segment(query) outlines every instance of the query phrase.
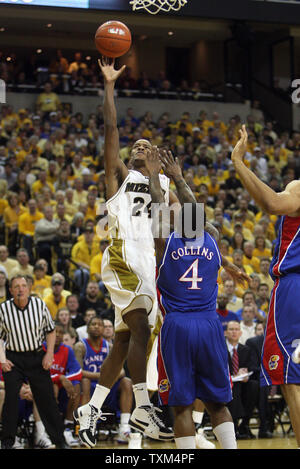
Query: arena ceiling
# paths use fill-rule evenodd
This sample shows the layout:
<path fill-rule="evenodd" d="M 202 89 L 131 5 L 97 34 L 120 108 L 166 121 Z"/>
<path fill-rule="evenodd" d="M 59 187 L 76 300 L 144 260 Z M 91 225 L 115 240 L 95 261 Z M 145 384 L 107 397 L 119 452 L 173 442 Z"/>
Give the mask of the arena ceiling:
<path fill-rule="evenodd" d="M 0 24 L 0 47 L 7 46 L 30 46 L 66 48 L 73 49 L 79 47 L 86 50 L 94 48 L 93 39 L 94 33 L 99 25 L 108 20 L 117 19 L 126 23 L 131 30 L 136 40 L 146 40 L 150 38 L 159 41 L 162 46 L 181 47 L 189 47 L 194 43 L 202 39 L 206 40 L 221 41 L 231 37 L 230 27 L 233 22 L 226 20 L 218 20 L 184 17 L 177 17 L 130 13 L 89 10 L 78 10 L 61 8 L 57 9 L 51 8 L 13 7 L 1 5 Z M 283 25 L 252 23 L 251 27 L 258 33 L 265 32 L 274 32 L 282 30 Z M 293 27 L 294 33 L 298 36 L 298 27 Z"/>

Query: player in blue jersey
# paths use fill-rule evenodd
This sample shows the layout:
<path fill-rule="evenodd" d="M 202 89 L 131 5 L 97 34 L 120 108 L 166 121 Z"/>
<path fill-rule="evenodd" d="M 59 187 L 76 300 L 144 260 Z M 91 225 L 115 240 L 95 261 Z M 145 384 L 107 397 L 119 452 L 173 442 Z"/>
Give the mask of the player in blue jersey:
<path fill-rule="evenodd" d="M 234 428 L 231 416 L 225 404 L 232 400 L 231 383 L 228 367 L 227 352 L 223 330 L 216 311 L 218 270 L 223 263 L 233 277 L 240 281 L 248 278 L 245 274 L 222 258 L 215 239 L 206 231 L 200 230 L 197 224 L 197 212 L 203 207 L 196 203 L 192 193 L 184 181 L 178 161 L 174 161 L 170 152 L 164 152 L 161 159 L 165 173 L 174 180 L 176 187 L 185 185 L 188 196 L 184 198 L 185 202 L 178 217 L 180 230 L 174 231 L 166 238 L 160 233 L 165 229 L 164 220 L 159 220 L 159 234 L 155 241 L 158 271 L 157 284 L 160 296 L 160 303 L 164 313 L 164 321 L 160 335 L 160 348 L 158 356 L 159 392 L 161 403 L 173 406 L 175 415 L 174 432 L 177 449 L 195 449 L 195 430 L 192 414 L 195 398 L 202 400 L 210 416 L 214 432 L 222 448 L 227 449 L 236 449 L 236 442 Z M 158 175 L 161 167 L 158 151 L 154 148 L 146 163 L 150 178 L 150 191 L 153 203 L 163 205 L 163 196 L 159 183 Z"/>
<path fill-rule="evenodd" d="M 288 405 L 292 426 L 296 436 L 297 442 L 300 448 L 300 367 L 298 355 L 300 339 L 300 317 L 299 313 L 300 293 L 299 285 L 300 281 L 300 180 L 295 180 L 289 183 L 282 192 L 277 193 L 257 177 L 243 162 L 243 158 L 247 150 L 247 132 L 244 124 L 240 132 L 240 138 L 233 151 L 231 158 L 237 173 L 243 185 L 261 209 L 268 214 L 281 216 L 280 226 L 273 258 L 270 268 L 270 274 L 275 282 L 271 295 L 263 348 L 261 371 L 261 385 L 280 385 L 284 397 Z"/>
<path fill-rule="evenodd" d="M 103 334 L 104 327 L 103 320 L 97 317 L 92 317 L 87 325 L 88 338 L 80 340 L 74 347 L 76 357 L 82 367 L 82 405 L 86 404 L 89 400 L 94 391 L 99 379 L 102 365 L 108 354 L 110 349 L 108 341 L 104 339 Z M 130 431 L 128 423 L 133 403 L 133 393 L 131 380 L 125 376 L 123 369 L 118 379 L 112 387 L 104 402 L 103 406 L 108 408 L 114 411 L 120 419 L 119 431 L 116 439 L 120 443 L 127 443 Z"/>

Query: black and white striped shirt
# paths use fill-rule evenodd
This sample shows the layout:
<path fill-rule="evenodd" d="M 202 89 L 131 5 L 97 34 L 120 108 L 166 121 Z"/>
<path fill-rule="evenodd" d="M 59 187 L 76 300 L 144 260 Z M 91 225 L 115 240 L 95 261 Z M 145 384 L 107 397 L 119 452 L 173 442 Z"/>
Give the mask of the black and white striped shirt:
<path fill-rule="evenodd" d="M 3 339 L 6 344 L 6 349 L 15 352 L 24 352 L 35 351 L 41 347 L 46 335 L 54 330 L 55 326 L 50 313 L 44 301 L 37 297 L 30 296 L 27 306 L 23 309 L 18 308 L 12 299 L 6 301 L 0 304 L 0 339 Z"/>

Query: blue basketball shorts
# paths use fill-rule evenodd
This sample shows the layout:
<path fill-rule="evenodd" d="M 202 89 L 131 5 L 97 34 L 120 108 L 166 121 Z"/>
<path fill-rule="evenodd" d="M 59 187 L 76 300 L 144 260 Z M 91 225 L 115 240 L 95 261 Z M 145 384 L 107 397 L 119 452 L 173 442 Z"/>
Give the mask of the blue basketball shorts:
<path fill-rule="evenodd" d="M 172 313 L 166 315 L 160 332 L 158 350 L 158 391 L 161 404 L 173 406 L 187 406 L 192 404 L 197 398 L 205 402 L 227 403 L 232 400 L 231 382 L 228 364 L 228 354 L 221 322 L 217 317 L 211 319 L 196 313 Z"/>
<path fill-rule="evenodd" d="M 300 342 L 300 274 L 288 274 L 276 279 L 270 298 L 269 310 L 266 327 L 263 347 L 260 380 L 261 386 L 265 386 L 287 384 L 295 384 L 300 383 L 300 364 L 295 364 L 292 360 L 292 356 L 295 349 Z"/>

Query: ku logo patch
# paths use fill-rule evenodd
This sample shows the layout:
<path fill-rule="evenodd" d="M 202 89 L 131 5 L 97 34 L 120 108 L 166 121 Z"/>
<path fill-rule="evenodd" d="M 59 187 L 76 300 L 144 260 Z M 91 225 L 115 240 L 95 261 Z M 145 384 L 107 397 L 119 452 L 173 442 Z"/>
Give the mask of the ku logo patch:
<path fill-rule="evenodd" d="M 277 369 L 278 365 L 278 362 L 280 358 L 278 355 L 272 355 L 269 360 L 269 368 L 271 371 Z"/>
<path fill-rule="evenodd" d="M 167 392 L 169 389 L 169 383 L 167 379 L 164 379 L 160 381 L 159 386 L 159 392 L 162 393 Z"/>

